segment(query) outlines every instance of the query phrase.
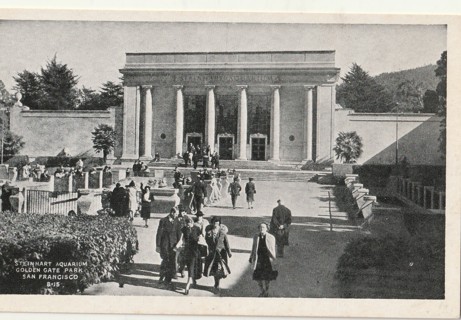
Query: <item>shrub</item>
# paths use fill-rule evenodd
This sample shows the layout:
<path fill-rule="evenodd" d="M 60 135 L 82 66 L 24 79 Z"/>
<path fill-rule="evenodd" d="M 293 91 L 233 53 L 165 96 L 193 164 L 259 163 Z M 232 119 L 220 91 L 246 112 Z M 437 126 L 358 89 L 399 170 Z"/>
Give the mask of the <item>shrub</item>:
<path fill-rule="evenodd" d="M 83 216 L 70 217 L 58 215 L 41 215 L 4 212 L 0 214 L 0 294 L 37 294 L 45 292 L 57 294 L 73 294 L 79 292 L 98 282 L 111 280 L 122 267 L 131 262 L 137 248 L 137 237 L 136 230 L 125 219 L 113 218 L 106 216 Z M 23 280 L 23 273 L 17 272 L 15 264 L 22 261 L 44 261 L 52 263 L 52 267 L 61 262 L 76 262 L 87 263 L 78 274 L 78 279 L 60 281 L 60 286 L 51 288 L 46 284 L 51 280 L 34 279 L 36 280 Z"/>
<path fill-rule="evenodd" d="M 350 132 L 340 132 L 336 140 L 336 144 L 333 149 L 336 154 L 336 158 L 340 160 L 345 163 L 356 163 L 356 160 L 361 156 L 362 152 L 362 146 L 363 146 L 361 137 L 359 137 L 355 131 Z"/>

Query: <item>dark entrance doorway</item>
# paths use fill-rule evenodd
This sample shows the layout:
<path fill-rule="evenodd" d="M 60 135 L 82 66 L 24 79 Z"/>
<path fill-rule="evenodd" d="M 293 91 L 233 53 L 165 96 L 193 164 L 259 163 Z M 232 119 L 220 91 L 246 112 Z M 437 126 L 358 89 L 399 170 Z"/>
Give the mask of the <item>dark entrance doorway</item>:
<path fill-rule="evenodd" d="M 198 144 L 201 148 L 202 147 L 201 138 L 200 136 L 189 136 L 187 139 L 187 144 L 188 148 L 191 142 L 195 148 Z"/>
<path fill-rule="evenodd" d="M 233 150 L 233 138 L 231 137 L 219 137 L 219 151 L 220 159 L 227 160 L 232 160 Z"/>
<path fill-rule="evenodd" d="M 256 160 L 263 161 L 265 160 L 266 140 L 265 138 L 252 138 L 251 160 Z"/>

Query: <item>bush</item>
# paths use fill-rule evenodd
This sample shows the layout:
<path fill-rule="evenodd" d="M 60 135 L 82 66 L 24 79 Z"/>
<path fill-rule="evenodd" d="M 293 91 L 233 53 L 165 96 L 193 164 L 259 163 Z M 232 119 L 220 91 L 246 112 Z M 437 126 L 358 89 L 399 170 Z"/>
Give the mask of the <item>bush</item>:
<path fill-rule="evenodd" d="M 56 294 L 72 294 L 81 292 L 93 284 L 113 279 L 117 272 L 131 262 L 137 248 L 137 237 L 136 230 L 124 219 L 113 218 L 106 216 L 83 216 L 70 217 L 50 214 L 42 215 L 2 212 L 0 216 L 0 294 L 37 294 L 46 292 Z M 51 288 L 46 284 L 51 280 L 44 280 L 37 278 L 33 280 L 22 279 L 24 274 L 16 271 L 17 264 L 23 261 L 40 261 L 51 262 L 53 268 L 59 262 L 69 262 L 86 263 L 77 274 L 79 279 L 60 281 L 60 286 Z"/>
<path fill-rule="evenodd" d="M 424 235 L 420 233 L 410 238 L 398 237 L 390 235 L 383 237 L 365 237 L 351 241 L 346 247 L 343 254 L 338 261 L 336 274 L 336 278 L 343 283 L 354 281 L 361 271 L 374 268 L 382 272 L 383 275 L 395 272 L 421 272 L 425 274 L 429 274 L 435 278 L 439 278 L 444 272 L 444 259 L 445 255 L 443 234 L 436 233 Z"/>

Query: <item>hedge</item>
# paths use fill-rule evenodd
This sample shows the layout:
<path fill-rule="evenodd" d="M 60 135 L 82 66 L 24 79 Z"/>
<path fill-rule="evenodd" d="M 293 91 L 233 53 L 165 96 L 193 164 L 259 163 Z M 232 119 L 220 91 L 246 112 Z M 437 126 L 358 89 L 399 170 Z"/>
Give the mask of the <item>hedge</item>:
<path fill-rule="evenodd" d="M 106 216 L 88 216 L 84 215 L 71 217 L 47 214 L 43 215 L 2 212 L 0 218 L 0 294 L 73 294 L 82 292 L 91 285 L 104 281 L 112 280 L 120 270 L 130 263 L 137 250 L 137 233 L 133 226 L 125 219 Z M 77 279 L 59 281 L 59 287 L 52 287 L 47 283 L 55 280 L 39 279 L 40 274 L 44 274 L 43 269 L 38 273 L 25 273 L 17 268 L 25 261 L 32 262 L 50 262 L 52 267 L 59 266 L 59 263 L 69 263 L 73 262 L 84 264 L 75 274 Z M 36 274 L 36 280 L 23 279 L 24 274 Z"/>

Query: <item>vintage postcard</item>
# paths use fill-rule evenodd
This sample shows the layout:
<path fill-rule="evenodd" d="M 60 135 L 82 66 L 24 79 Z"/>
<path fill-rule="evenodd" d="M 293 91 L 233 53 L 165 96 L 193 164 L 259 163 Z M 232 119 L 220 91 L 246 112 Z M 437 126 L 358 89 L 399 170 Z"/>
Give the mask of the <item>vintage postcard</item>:
<path fill-rule="evenodd" d="M 460 268 L 459 131 L 460 75 L 459 16 L 211 13 L 13 10 L 0 10 L 0 121 L 1 125 L 0 312 L 20 312 L 267 316 L 449 318 L 459 317 Z"/>

